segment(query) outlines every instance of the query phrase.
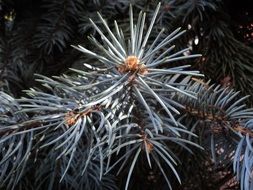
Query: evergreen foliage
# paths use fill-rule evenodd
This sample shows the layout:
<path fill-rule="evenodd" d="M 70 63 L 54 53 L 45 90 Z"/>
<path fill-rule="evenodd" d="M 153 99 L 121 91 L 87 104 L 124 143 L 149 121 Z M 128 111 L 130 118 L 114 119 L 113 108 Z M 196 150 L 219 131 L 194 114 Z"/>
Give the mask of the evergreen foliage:
<path fill-rule="evenodd" d="M 232 30 L 228 27 L 229 17 L 224 11 L 224 4 L 219 0 L 165 0 L 159 1 L 91 0 L 45 0 L 33 1 L 29 0 L 15 1 L 0 1 L 1 19 L 0 74 L 0 189 L 167 189 L 217 189 L 224 188 L 248 190 L 253 189 L 252 175 L 253 161 L 253 110 L 250 106 L 253 86 L 252 71 L 252 48 L 247 46 L 234 37 Z M 205 79 L 214 79 L 207 83 Z"/>

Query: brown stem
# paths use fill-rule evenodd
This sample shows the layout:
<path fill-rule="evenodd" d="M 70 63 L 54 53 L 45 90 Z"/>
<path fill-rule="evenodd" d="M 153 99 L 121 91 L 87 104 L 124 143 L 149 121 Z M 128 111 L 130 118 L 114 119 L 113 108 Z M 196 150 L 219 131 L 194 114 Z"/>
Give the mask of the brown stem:
<path fill-rule="evenodd" d="M 222 114 L 220 115 L 213 113 L 204 112 L 203 110 L 196 109 L 189 106 L 186 106 L 184 110 L 186 113 L 199 119 L 205 121 L 220 123 L 222 128 L 225 128 L 231 130 L 231 129 L 237 132 L 239 132 L 243 135 L 246 136 L 247 134 L 251 137 L 253 138 L 253 131 L 243 126 L 238 122 L 229 121 L 229 117 L 228 119 L 225 115 L 225 111 L 219 108 L 213 106 L 209 106 L 210 108 L 214 108 L 219 109 L 219 110 Z M 229 125 L 221 125 L 224 124 L 224 123 Z M 216 128 L 213 130 L 217 130 Z"/>

